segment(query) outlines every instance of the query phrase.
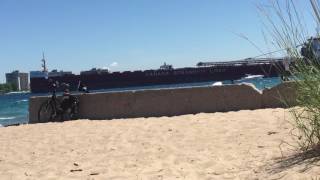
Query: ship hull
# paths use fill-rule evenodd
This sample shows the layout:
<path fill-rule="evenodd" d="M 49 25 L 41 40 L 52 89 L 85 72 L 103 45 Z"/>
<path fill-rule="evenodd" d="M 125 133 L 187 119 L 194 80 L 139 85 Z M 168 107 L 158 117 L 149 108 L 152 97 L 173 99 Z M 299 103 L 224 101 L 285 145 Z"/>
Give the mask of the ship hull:
<path fill-rule="evenodd" d="M 222 66 L 224 67 L 216 66 L 206 67 L 186 68 L 163 70 L 152 70 L 117 73 L 110 73 L 78 75 L 68 75 L 57 77 L 50 77 L 49 79 L 56 81 L 67 83 L 70 85 L 70 90 L 76 90 L 80 81 L 87 86 L 89 90 L 95 90 L 113 88 L 120 88 L 136 86 L 142 86 L 166 84 L 189 83 L 197 82 L 214 81 L 236 80 L 244 77 L 248 74 L 257 75 L 263 75 L 266 77 L 274 77 L 279 76 L 284 69 L 282 63 L 270 63 L 268 64 L 242 65 Z M 50 92 L 49 84 L 49 80 L 45 78 L 31 78 L 30 83 L 31 93 L 43 93 Z"/>

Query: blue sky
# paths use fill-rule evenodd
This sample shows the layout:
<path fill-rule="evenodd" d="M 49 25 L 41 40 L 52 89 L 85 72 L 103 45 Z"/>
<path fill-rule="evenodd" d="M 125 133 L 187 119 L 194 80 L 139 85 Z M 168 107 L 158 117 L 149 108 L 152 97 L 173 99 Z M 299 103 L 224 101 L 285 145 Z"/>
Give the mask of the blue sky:
<path fill-rule="evenodd" d="M 31 70 L 40 70 L 42 51 L 44 51 L 48 62 L 49 69 L 70 70 L 76 73 L 95 67 L 107 67 L 114 71 L 156 69 L 164 62 L 171 64 L 175 67 L 195 66 L 196 62 L 203 61 L 234 60 L 262 54 L 254 46 L 236 34 L 244 34 L 264 51 L 268 51 L 270 47 L 265 43 L 262 33 L 263 27 L 255 3 L 265 3 L 266 0 L 136 0 L 0 0 L 0 83 L 5 81 L 4 74 L 16 69 L 27 72 Z M 302 12 L 308 5 L 301 4 Z"/>

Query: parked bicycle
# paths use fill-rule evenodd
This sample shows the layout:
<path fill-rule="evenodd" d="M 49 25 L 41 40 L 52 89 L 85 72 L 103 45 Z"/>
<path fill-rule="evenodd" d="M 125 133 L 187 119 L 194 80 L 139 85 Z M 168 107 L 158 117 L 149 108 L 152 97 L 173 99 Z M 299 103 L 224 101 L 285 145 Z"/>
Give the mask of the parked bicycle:
<path fill-rule="evenodd" d="M 64 88 L 64 92 L 62 98 L 58 98 L 56 95 L 57 89 L 59 88 L 59 84 L 58 81 L 54 82 L 51 80 L 49 85 L 52 90 L 52 94 L 50 98 L 51 99 L 46 100 L 40 107 L 38 111 L 38 122 L 48 122 L 63 121 L 77 119 L 79 106 L 79 101 L 77 97 L 70 94 L 69 92 L 69 88 L 67 84 L 61 84 L 61 87 Z"/>

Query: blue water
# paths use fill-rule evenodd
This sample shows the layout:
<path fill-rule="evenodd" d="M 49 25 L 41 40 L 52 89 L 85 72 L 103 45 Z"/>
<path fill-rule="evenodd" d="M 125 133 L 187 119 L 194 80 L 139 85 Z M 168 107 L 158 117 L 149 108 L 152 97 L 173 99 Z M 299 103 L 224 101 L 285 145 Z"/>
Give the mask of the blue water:
<path fill-rule="evenodd" d="M 38 95 L 40 94 L 22 93 L 10 93 L 8 94 L 0 95 L 0 126 L 6 126 L 12 124 L 28 123 L 28 101 L 30 96 Z M 211 82 L 191 83 L 176 84 L 168 85 L 164 85 L 148 86 L 140 87 L 120 88 L 116 88 L 103 90 L 99 90 L 99 92 L 103 91 L 104 92 L 130 91 L 133 90 L 156 89 L 174 88 L 191 87 L 199 87 L 211 86 L 215 81 L 209 81 Z M 280 78 L 263 78 L 259 79 L 247 79 L 240 81 L 235 81 L 234 83 L 246 82 L 254 84 L 257 88 L 261 90 L 266 88 L 270 88 L 276 85 L 281 83 Z M 224 81 L 223 84 L 231 84 L 231 81 Z"/>
<path fill-rule="evenodd" d="M 28 100 L 30 96 L 30 93 L 14 93 L 10 94 L 0 95 L 0 124 L 4 126 L 11 124 L 22 123 L 27 123 L 28 117 Z"/>

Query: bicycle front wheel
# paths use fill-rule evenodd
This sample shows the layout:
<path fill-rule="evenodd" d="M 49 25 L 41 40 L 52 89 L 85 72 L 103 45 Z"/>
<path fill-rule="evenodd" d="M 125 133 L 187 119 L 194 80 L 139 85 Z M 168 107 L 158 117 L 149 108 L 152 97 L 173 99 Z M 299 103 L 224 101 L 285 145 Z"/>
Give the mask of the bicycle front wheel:
<path fill-rule="evenodd" d="M 50 100 L 45 102 L 40 106 L 38 113 L 38 122 L 41 123 L 48 122 L 52 121 L 57 114 L 56 115 L 56 110 L 54 109 L 52 104 Z"/>

